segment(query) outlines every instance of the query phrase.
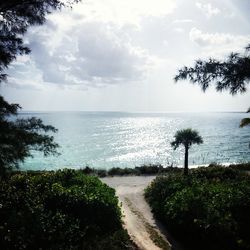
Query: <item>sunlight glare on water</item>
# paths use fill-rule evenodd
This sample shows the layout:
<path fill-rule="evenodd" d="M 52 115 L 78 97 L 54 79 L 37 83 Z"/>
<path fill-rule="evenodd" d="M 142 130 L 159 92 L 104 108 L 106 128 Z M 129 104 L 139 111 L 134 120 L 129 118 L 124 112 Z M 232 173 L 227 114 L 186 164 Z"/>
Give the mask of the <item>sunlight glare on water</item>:
<path fill-rule="evenodd" d="M 30 113 L 21 114 L 22 117 L 35 116 L 40 117 L 45 123 L 54 125 L 59 131 L 55 138 L 60 145 L 60 156 L 44 158 L 41 153 L 34 153 L 34 158 L 28 158 L 22 166 L 25 169 L 55 169 L 67 167 L 78 168 L 88 165 L 92 167 L 107 169 L 113 167 L 132 167 L 152 163 L 152 164 L 159 163 L 165 165 L 183 165 L 183 147 L 175 151 L 171 148 L 170 142 L 173 140 L 174 133 L 179 129 L 191 127 L 198 130 L 204 139 L 204 144 L 199 146 L 193 146 L 190 151 L 190 165 L 204 164 L 208 164 L 212 162 L 222 163 L 229 162 L 241 162 L 250 161 L 250 157 L 248 145 L 250 138 L 250 128 L 239 129 L 239 121 L 247 115 L 243 113 L 196 113 L 190 114 L 182 113 L 150 114 L 114 113 L 108 112 L 63 112 L 59 113 Z"/>

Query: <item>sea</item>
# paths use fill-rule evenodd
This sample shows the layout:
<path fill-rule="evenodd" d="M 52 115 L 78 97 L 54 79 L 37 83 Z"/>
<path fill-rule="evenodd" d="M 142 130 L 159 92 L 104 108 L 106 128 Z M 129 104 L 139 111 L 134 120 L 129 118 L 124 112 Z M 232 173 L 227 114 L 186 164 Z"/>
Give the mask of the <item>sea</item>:
<path fill-rule="evenodd" d="M 19 118 L 37 117 L 42 119 L 45 124 L 49 124 L 54 126 L 59 130 L 54 136 L 55 140 L 60 146 L 58 150 L 60 156 L 52 156 L 46 157 L 41 153 L 37 152 L 33 152 L 33 157 L 28 158 L 19 166 L 23 170 L 52 170 L 66 168 L 71 168 L 78 169 L 87 166 L 98 169 L 109 169 L 114 167 L 118 167 L 122 168 L 140 166 L 144 164 L 161 164 L 164 166 L 182 166 L 184 159 L 184 148 L 181 147 L 175 150 L 171 147 L 171 143 L 177 130 L 188 128 L 196 129 L 203 138 L 204 142 L 202 145 L 194 145 L 190 148 L 189 159 L 189 164 L 194 166 L 199 165 L 206 165 L 212 163 L 221 163 L 225 164 L 250 162 L 250 126 L 243 128 L 239 127 L 240 120 L 250 114 L 237 112 L 217 113 L 137 113 L 115 112 L 24 112 L 19 114 Z"/>

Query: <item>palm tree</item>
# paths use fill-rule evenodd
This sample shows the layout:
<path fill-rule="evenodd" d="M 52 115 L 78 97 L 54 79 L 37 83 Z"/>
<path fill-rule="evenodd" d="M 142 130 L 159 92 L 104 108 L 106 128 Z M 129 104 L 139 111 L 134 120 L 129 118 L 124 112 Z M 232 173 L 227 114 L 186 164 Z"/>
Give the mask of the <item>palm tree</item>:
<path fill-rule="evenodd" d="M 171 141 L 171 145 L 174 149 L 175 150 L 181 145 L 183 145 L 185 147 L 185 151 L 184 170 L 184 175 L 188 175 L 188 151 L 192 144 L 199 144 L 203 143 L 203 139 L 202 138 L 196 130 L 193 130 L 190 128 L 186 129 L 185 129 L 177 131 L 174 137 L 175 139 L 172 143 Z"/>

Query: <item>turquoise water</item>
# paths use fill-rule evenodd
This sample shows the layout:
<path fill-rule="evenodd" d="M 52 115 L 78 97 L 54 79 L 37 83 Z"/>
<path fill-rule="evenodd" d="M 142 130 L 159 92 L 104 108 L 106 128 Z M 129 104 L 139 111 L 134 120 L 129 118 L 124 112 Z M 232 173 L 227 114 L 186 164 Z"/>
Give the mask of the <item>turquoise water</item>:
<path fill-rule="evenodd" d="M 183 148 L 173 151 L 170 144 L 177 129 L 190 127 L 199 131 L 204 140 L 204 144 L 199 146 L 193 146 L 190 150 L 190 165 L 204 164 L 208 164 L 212 162 L 223 163 L 236 163 L 250 161 L 250 151 L 249 147 L 250 137 L 250 127 L 239 128 L 239 121 L 248 115 L 244 113 L 182 113 L 148 114 L 120 113 L 109 112 L 53 112 L 49 113 L 24 113 L 20 114 L 21 118 L 35 116 L 41 118 L 45 124 L 51 124 L 58 128 L 59 132 L 55 135 L 55 139 L 61 146 L 59 151 L 62 155 L 55 157 L 49 157 L 45 158 L 42 154 L 34 152 L 34 158 L 28 158 L 21 167 L 23 169 L 55 169 L 67 167 L 74 168 L 79 168 L 87 165 L 92 167 L 107 169 L 113 167 L 132 167 L 150 163 L 160 163 L 164 165 L 174 164 L 175 165 L 183 165 Z"/>

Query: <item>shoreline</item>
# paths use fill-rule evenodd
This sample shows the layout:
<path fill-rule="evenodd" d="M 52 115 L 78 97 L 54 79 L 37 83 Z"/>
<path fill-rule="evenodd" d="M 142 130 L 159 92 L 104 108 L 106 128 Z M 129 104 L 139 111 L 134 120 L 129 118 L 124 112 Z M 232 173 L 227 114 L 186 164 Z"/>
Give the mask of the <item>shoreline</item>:
<path fill-rule="evenodd" d="M 54 171 L 62 169 L 72 169 L 76 170 L 83 169 L 87 167 L 96 170 L 101 170 L 108 171 L 111 169 L 117 168 L 124 169 L 132 169 L 137 168 L 143 166 L 162 166 L 163 168 L 167 168 L 171 167 L 176 168 L 183 168 L 183 164 L 179 164 L 177 165 L 173 164 L 167 165 L 159 163 L 143 163 L 140 165 L 132 165 L 120 166 L 104 167 L 106 166 L 100 167 L 96 167 L 89 164 L 82 165 L 70 166 L 65 165 L 61 167 L 52 167 L 37 169 L 26 169 L 24 165 L 20 164 L 21 165 L 19 169 L 19 170 L 24 171 Z M 220 165 L 225 166 L 243 164 L 249 164 L 250 160 L 249 161 L 241 162 L 221 162 L 223 163 L 217 162 L 206 163 L 196 164 L 191 164 L 190 163 L 189 168 L 206 167 L 210 165 Z"/>
<path fill-rule="evenodd" d="M 102 169 L 92 168 L 87 166 L 83 168 L 67 168 L 63 167 L 59 169 L 55 169 L 47 170 L 46 169 L 40 170 L 32 170 L 18 169 L 12 173 L 31 173 L 33 174 L 47 172 L 53 172 L 62 170 L 69 169 L 81 172 L 84 174 L 89 175 L 96 176 L 102 178 L 102 177 L 123 176 L 148 176 L 165 174 L 170 173 L 179 173 L 183 171 L 183 166 L 164 166 L 160 164 L 149 164 L 147 165 L 143 165 L 138 167 L 128 168 L 124 168 L 116 167 L 109 169 Z M 208 164 L 194 165 L 190 165 L 188 169 L 193 170 L 200 168 L 215 167 L 231 167 L 235 169 L 245 170 L 250 171 L 250 162 L 246 162 L 244 163 L 228 163 L 220 164 L 214 163 Z"/>

